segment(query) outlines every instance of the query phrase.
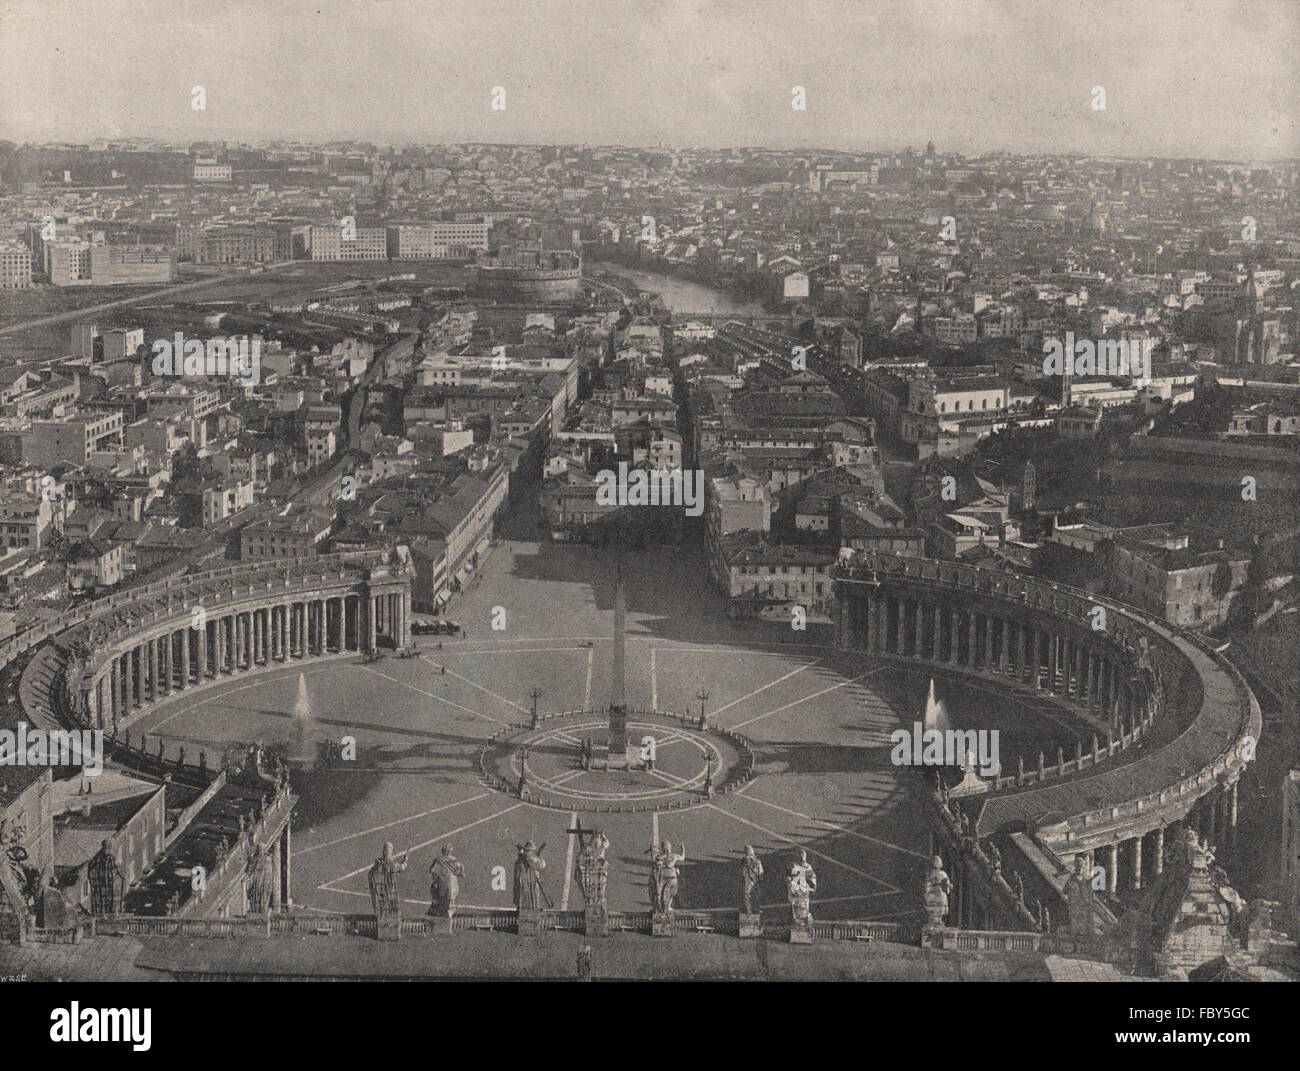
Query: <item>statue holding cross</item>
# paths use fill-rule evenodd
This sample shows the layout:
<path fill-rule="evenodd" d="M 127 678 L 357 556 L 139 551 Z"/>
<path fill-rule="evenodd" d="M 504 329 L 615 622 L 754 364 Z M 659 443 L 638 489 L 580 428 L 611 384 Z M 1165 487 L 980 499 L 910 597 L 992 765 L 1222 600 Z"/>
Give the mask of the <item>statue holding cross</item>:
<path fill-rule="evenodd" d="M 610 840 L 600 829 L 584 830 L 579 819 L 576 828 L 568 831 L 578 836 L 579 850 L 574 875 L 582 892 L 586 905 L 601 909 L 606 908 L 606 890 L 609 866 L 606 854 Z"/>

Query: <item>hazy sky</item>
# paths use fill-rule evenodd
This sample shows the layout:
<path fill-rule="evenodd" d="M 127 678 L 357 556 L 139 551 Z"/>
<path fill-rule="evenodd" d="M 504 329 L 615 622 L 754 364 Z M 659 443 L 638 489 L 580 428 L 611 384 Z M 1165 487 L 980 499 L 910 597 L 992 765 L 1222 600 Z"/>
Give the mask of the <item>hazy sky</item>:
<path fill-rule="evenodd" d="M 855 149 L 921 146 L 932 137 L 941 149 L 1081 152 L 1124 155 L 1200 155 L 1243 159 L 1300 155 L 1300 2 L 1294 0 L 565 0 L 0 0 L 0 137 L 32 141 L 140 135 L 181 139 L 354 137 L 378 141 L 621 142 L 631 144 L 812 146 Z M 207 111 L 191 109 L 193 86 L 206 89 Z M 806 89 L 806 111 L 791 108 L 794 85 Z M 1106 111 L 1092 109 L 1092 87 L 1104 86 Z M 495 86 L 505 88 L 505 111 L 490 108 Z"/>

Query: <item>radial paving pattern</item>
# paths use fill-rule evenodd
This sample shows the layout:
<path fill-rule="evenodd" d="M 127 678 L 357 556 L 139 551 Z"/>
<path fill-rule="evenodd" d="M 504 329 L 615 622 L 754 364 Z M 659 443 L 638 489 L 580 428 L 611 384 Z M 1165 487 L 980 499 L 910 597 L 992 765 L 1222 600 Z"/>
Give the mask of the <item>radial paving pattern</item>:
<path fill-rule="evenodd" d="M 578 909 L 582 899 L 572 878 L 576 822 L 603 829 L 611 840 L 609 902 L 614 910 L 645 910 L 651 843 L 666 837 L 687 850 L 679 901 L 683 908 L 733 910 L 739 894 L 738 860 L 751 843 L 765 864 L 763 907 L 778 914 L 786 910 L 783 879 L 795 849 L 805 846 L 820 878 L 814 911 L 821 918 L 891 918 L 909 914 L 929 842 L 917 810 L 909 805 L 910 774 L 889 764 L 889 732 L 918 716 L 928 678 L 859 658 L 845 659 L 810 634 L 736 629 L 694 577 L 698 564 L 664 555 L 628 569 L 627 690 L 632 742 L 656 735 L 656 771 L 581 771 L 576 742 L 604 727 L 601 714 L 575 715 L 528 730 L 533 688 L 541 712 L 602 710 L 609 692 L 612 557 L 595 550 L 503 543 L 487 562 L 482 578 L 451 612 L 470 632 L 469 640 L 425 641 L 422 658 L 365 664 L 351 658 L 313 663 L 304 672 L 313 715 L 307 734 L 318 741 L 356 740 L 356 759 L 334 767 L 294 773 L 300 801 L 292 838 L 295 903 L 315 911 L 367 910 L 366 871 L 386 839 L 411 856 L 402 893 L 413 914 L 428 908 L 427 868 L 436 850 L 450 842 L 467 868 L 461 899 L 466 906 L 508 908 L 515 845 L 528 837 L 545 846 L 547 893 L 558 907 Z M 139 727 L 217 756 L 233 742 L 289 743 L 300 668 L 274 669 L 159 706 Z M 1053 728 L 1014 699 L 939 679 L 939 691 L 959 719 L 1008 725 L 1026 737 Z M 552 805 L 539 806 L 493 786 L 483 775 L 482 753 L 495 735 L 518 733 L 531 740 L 526 779 Z M 718 791 L 744 761 L 722 729 L 752 742 L 753 778 L 726 792 Z M 495 775 L 518 781 L 518 748 L 510 747 Z M 705 799 L 701 783 L 707 755 L 713 754 L 715 795 Z M 493 633 L 489 623 L 495 606 L 506 607 L 509 630 Z M 684 723 L 635 714 L 639 706 L 690 717 Z M 688 608 L 675 603 L 682 590 L 698 592 L 698 603 Z M 703 702 L 711 731 L 693 729 Z"/>

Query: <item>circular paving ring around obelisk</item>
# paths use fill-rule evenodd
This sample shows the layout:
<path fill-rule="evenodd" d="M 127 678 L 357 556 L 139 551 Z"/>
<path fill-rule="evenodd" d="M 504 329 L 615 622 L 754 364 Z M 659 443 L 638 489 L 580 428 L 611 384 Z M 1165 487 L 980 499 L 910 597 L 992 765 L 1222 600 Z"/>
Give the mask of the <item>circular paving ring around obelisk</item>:
<path fill-rule="evenodd" d="M 704 804 L 713 797 L 731 793 L 754 776 L 754 751 L 746 738 L 723 729 L 699 726 L 698 720 L 658 711 L 628 711 L 626 754 L 607 755 L 609 720 L 604 711 L 578 711 L 545 716 L 535 726 L 511 727 L 491 737 L 479 750 L 480 771 L 487 785 L 531 804 L 569 811 L 613 813 L 677 810 Z M 584 759 L 584 740 L 589 744 Z"/>

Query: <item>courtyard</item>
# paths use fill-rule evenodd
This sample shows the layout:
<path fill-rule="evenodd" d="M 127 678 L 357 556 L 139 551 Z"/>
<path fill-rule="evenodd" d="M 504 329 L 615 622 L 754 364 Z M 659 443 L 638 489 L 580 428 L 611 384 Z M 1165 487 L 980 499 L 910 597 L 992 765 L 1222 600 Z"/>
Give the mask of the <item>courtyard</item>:
<path fill-rule="evenodd" d="M 544 847 L 546 892 L 556 909 L 580 910 L 583 898 L 573 878 L 577 826 L 602 829 L 610 839 L 608 905 L 615 911 L 647 910 L 651 844 L 665 838 L 686 852 L 678 904 L 683 909 L 733 911 L 740 900 L 739 859 L 751 843 L 765 867 L 760 904 L 774 923 L 788 910 L 783 879 L 798 848 L 805 848 L 819 878 L 813 913 L 823 919 L 902 919 L 917 913 L 916 887 L 927 857 L 928 835 L 912 794 L 916 774 L 889 764 L 890 732 L 920 718 L 930 677 L 926 672 L 833 650 L 829 630 L 729 622 L 722 598 L 706 585 L 702 562 L 690 549 L 651 549 L 626 558 L 628 708 L 698 717 L 702 704 L 710 727 L 740 734 L 753 750 L 753 777 L 733 791 L 708 798 L 697 790 L 708 762 L 729 763 L 734 757 L 687 726 L 660 737 L 663 792 L 633 772 L 581 772 L 575 735 L 551 735 L 529 755 L 529 773 L 571 794 L 573 810 L 538 806 L 483 781 L 478 752 L 493 733 L 529 723 L 535 689 L 539 713 L 596 711 L 584 732 L 596 731 L 610 694 L 615 550 L 501 540 L 448 612 L 466 631 L 459 639 L 420 637 L 420 657 L 367 663 L 351 656 L 265 670 L 162 703 L 132 728 L 217 761 L 227 749 L 253 742 L 292 749 L 300 677 L 312 712 L 305 731 L 312 742 L 355 743 L 355 758 L 292 774 L 299 801 L 293 828 L 292 870 L 295 908 L 321 912 L 368 912 L 367 870 L 386 839 L 410 859 L 401 890 L 410 914 L 428 909 L 428 864 L 447 843 L 466 867 L 459 903 L 466 908 L 509 909 L 515 845 L 529 839 Z M 972 728 L 1001 727 L 1007 748 L 1061 737 L 1045 705 L 941 674 L 935 688 L 955 724 Z M 656 798 L 688 798 L 678 810 L 651 810 Z M 640 805 L 640 812 L 600 813 L 601 806 Z"/>

